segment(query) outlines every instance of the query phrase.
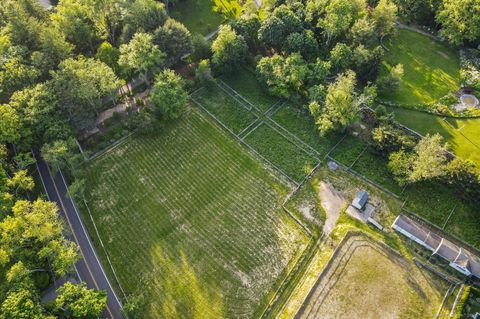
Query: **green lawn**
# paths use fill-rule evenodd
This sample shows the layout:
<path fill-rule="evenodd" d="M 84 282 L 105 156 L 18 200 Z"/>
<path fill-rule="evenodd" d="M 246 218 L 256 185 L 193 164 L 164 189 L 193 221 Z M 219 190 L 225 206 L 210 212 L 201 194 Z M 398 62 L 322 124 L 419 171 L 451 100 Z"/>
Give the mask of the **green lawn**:
<path fill-rule="evenodd" d="M 480 167 L 480 119 L 455 119 L 449 118 L 445 121 L 442 116 L 437 116 L 421 112 L 399 108 L 389 108 L 389 111 L 393 111 L 397 121 L 424 135 L 428 133 L 432 134 L 437 133 L 441 134 L 449 144 L 451 149 L 456 155 L 466 159 L 470 159 Z"/>
<path fill-rule="evenodd" d="M 302 253 L 310 240 L 300 226 L 278 206 L 290 188 L 282 183 L 255 158 L 218 126 L 202 111 L 195 107 L 188 107 L 181 119 L 152 136 L 145 137 L 135 135 L 125 143 L 87 165 L 87 200 L 100 234 L 126 294 L 145 294 L 148 306 L 141 318 L 257 318 L 288 270 Z M 90 231 L 94 232 L 88 216 L 84 216 Z M 94 237 L 99 254 L 104 252 Z"/>
<path fill-rule="evenodd" d="M 193 34 L 197 33 L 205 36 L 209 33 L 215 31 L 223 21 L 223 17 L 219 14 L 213 11 L 214 4 L 213 0 L 178 0 L 170 12 L 171 17 L 183 23 L 189 30 Z"/>
<path fill-rule="evenodd" d="M 221 79 L 225 82 L 231 87 L 238 92 L 251 103 L 258 107 L 261 111 L 265 111 L 269 109 L 272 105 L 276 103 L 279 99 L 270 95 L 263 89 L 261 84 L 258 81 L 253 73 L 245 69 L 242 69 L 237 72 L 232 73 L 228 75 L 222 76 Z"/>
<path fill-rule="evenodd" d="M 458 90 L 460 86 L 459 71 L 459 60 L 458 53 L 442 44 L 433 40 L 426 36 L 407 30 L 399 29 L 397 35 L 387 41 L 386 45 L 389 49 L 385 56 L 383 63 L 385 67 L 384 73 L 392 67 L 398 64 L 403 64 L 404 70 L 404 74 L 400 88 L 397 92 L 381 96 L 383 99 L 402 104 L 417 104 L 432 103 L 452 91 Z"/>
<path fill-rule="evenodd" d="M 342 141 L 331 153 L 330 156 L 339 162 L 347 166 L 351 166 L 354 162 L 360 155 L 365 148 L 366 144 L 358 138 L 348 135 Z"/>
<path fill-rule="evenodd" d="M 197 101 L 235 133 L 238 134 L 256 119 L 256 116 L 248 110 L 241 104 L 222 90 L 221 88 L 214 84 L 197 91 L 192 97 Z"/>
<path fill-rule="evenodd" d="M 265 124 L 262 124 L 245 138 L 244 141 L 251 146 L 264 157 L 280 169 L 292 179 L 297 182 L 301 182 L 305 176 L 309 173 L 318 162 L 313 156 L 308 154 L 295 143 L 288 140 L 272 128 Z"/>

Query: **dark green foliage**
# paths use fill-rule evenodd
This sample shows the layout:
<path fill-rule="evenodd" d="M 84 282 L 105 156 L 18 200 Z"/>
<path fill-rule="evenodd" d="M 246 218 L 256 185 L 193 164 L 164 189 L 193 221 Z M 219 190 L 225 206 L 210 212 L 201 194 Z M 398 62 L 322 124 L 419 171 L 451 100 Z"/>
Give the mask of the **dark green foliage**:
<path fill-rule="evenodd" d="M 302 55 L 304 59 L 309 60 L 315 59 L 318 54 L 319 50 L 318 44 L 316 40 L 312 31 L 310 30 L 305 30 L 301 33 L 291 33 L 286 39 L 284 48 L 287 54 L 298 53 Z"/>
<path fill-rule="evenodd" d="M 190 33 L 183 24 L 173 19 L 168 19 L 163 26 L 157 29 L 154 36 L 154 43 L 158 45 L 161 51 L 166 54 L 166 60 L 168 65 L 171 65 L 179 61 L 183 56 L 193 52 L 193 45 Z"/>
<path fill-rule="evenodd" d="M 232 28 L 238 35 L 242 35 L 251 49 L 255 48 L 257 44 L 258 40 L 258 31 L 261 25 L 260 21 L 257 15 L 252 14 L 250 15 L 242 15 L 239 19 L 235 20 L 231 23 Z"/>

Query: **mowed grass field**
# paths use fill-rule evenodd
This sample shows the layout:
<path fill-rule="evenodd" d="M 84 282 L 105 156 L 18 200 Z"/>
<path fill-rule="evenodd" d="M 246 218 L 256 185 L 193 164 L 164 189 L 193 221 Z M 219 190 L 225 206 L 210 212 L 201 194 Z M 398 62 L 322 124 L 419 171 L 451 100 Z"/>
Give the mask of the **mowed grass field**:
<path fill-rule="evenodd" d="M 278 206 L 290 188 L 211 120 L 206 114 L 195 107 L 189 107 L 181 119 L 154 136 L 145 137 L 134 135 L 130 140 L 90 163 L 87 169 L 88 191 L 87 202 L 122 286 L 128 295 L 145 294 L 148 307 L 141 318 L 251 318 L 259 315 L 278 285 L 308 244 L 309 239 L 301 227 Z"/>
<path fill-rule="evenodd" d="M 385 55 L 383 64 L 385 68 L 384 73 L 387 73 L 393 67 L 398 64 L 402 64 L 404 69 L 404 73 L 399 90 L 393 93 L 380 96 L 383 100 L 389 100 L 396 103 L 413 105 L 418 104 L 433 103 L 447 94 L 460 88 L 459 63 L 459 57 L 456 51 L 447 47 L 443 44 L 435 41 L 424 35 L 412 31 L 400 29 L 397 34 L 385 43 L 389 50 Z"/>
<path fill-rule="evenodd" d="M 298 314 L 298 318 L 409 318 L 413 319 L 422 318 L 433 318 L 447 289 L 446 285 L 433 281 L 430 274 L 422 271 L 389 249 L 362 236 L 348 238 L 339 249 L 329 265 L 322 273 L 305 303 Z"/>
<path fill-rule="evenodd" d="M 213 10 L 214 6 L 214 0 L 178 0 L 169 12 L 172 18 L 173 18 L 184 24 L 192 34 L 200 34 L 204 36 L 216 30 L 224 20 L 222 16 Z"/>

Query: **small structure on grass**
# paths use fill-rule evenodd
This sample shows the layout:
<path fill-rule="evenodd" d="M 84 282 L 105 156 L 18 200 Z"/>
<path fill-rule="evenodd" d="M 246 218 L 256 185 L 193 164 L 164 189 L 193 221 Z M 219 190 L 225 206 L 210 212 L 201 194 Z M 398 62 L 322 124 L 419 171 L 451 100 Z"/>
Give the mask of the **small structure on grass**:
<path fill-rule="evenodd" d="M 403 215 L 399 215 L 392 224 L 392 228 L 414 241 L 433 252 L 431 256 L 436 255 L 449 262 L 450 266 L 463 274 L 467 276 L 473 276 L 480 279 L 480 258 L 433 232 L 426 227 Z"/>
<path fill-rule="evenodd" d="M 352 204 L 351 205 L 355 208 L 359 210 L 362 210 L 365 206 L 368 200 L 368 194 L 366 191 L 362 190 L 356 195 L 356 196 L 352 202 Z"/>

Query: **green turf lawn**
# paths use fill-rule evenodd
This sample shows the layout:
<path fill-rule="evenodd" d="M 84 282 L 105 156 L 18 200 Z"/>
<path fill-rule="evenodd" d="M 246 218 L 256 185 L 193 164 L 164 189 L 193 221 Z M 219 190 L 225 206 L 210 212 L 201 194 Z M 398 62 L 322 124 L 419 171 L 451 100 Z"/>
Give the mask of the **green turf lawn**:
<path fill-rule="evenodd" d="M 284 173 L 297 182 L 301 182 L 304 178 L 315 166 L 318 162 L 314 156 L 310 155 L 303 150 L 296 144 L 287 139 L 266 124 L 262 124 L 245 138 L 244 141 L 252 147 L 264 157 L 276 166 L 281 169 Z"/>
<path fill-rule="evenodd" d="M 256 119 L 256 116 L 237 101 L 226 93 L 220 88 L 214 84 L 200 90 L 193 94 L 193 98 L 198 102 L 228 127 L 236 134 L 240 133 L 245 128 Z"/>
<path fill-rule="evenodd" d="M 145 294 L 148 308 L 141 318 L 248 318 L 257 317 L 288 270 L 302 253 L 309 240 L 302 228 L 280 208 L 279 204 L 290 188 L 218 126 L 202 110 L 190 106 L 179 120 L 152 136 L 145 137 L 135 135 L 125 143 L 87 165 L 87 200 L 100 234 L 126 294 Z M 90 230 L 94 233 L 88 217 L 84 216 Z M 96 242 L 99 253 L 104 253 Z"/>
<path fill-rule="evenodd" d="M 330 156 L 339 162 L 347 166 L 351 166 L 354 162 L 362 153 L 366 146 L 364 142 L 357 138 L 348 134 L 336 147 L 331 153 Z"/>
<path fill-rule="evenodd" d="M 441 134 L 449 144 L 451 149 L 456 155 L 466 159 L 470 159 L 480 168 L 480 119 L 455 119 L 449 118 L 445 121 L 442 116 L 437 116 L 421 112 L 399 108 L 389 108 L 389 111 L 393 111 L 397 121 L 424 135 L 428 133 L 432 134 L 437 133 Z"/>
<path fill-rule="evenodd" d="M 338 135 L 332 134 L 325 137 L 320 137 L 313 119 L 304 108 L 294 106 L 288 103 L 285 103 L 273 114 L 271 118 L 291 133 L 295 135 L 322 155 L 326 155 L 331 148 L 342 138 Z"/>
<path fill-rule="evenodd" d="M 403 64 L 404 70 L 404 74 L 400 88 L 397 92 L 381 96 L 381 98 L 397 103 L 406 104 L 417 104 L 432 103 L 452 91 L 458 90 L 460 86 L 459 71 L 459 60 L 458 53 L 442 44 L 433 40 L 428 37 L 412 31 L 400 29 L 396 36 L 387 41 L 386 45 L 390 50 L 386 52 L 383 64 L 385 67 L 384 73 L 392 67 L 398 64 Z"/>
<path fill-rule="evenodd" d="M 170 12 L 171 17 L 183 23 L 189 30 L 193 34 L 197 33 L 205 36 L 211 32 L 215 31 L 223 21 L 223 17 L 219 14 L 213 11 L 214 4 L 213 0 L 178 0 Z"/>
<path fill-rule="evenodd" d="M 242 69 L 237 72 L 222 76 L 221 79 L 250 102 L 257 106 L 261 111 L 265 111 L 269 109 L 272 105 L 279 101 L 279 99 L 270 95 L 262 89 L 262 85 L 258 81 L 253 73 L 245 69 Z"/>

